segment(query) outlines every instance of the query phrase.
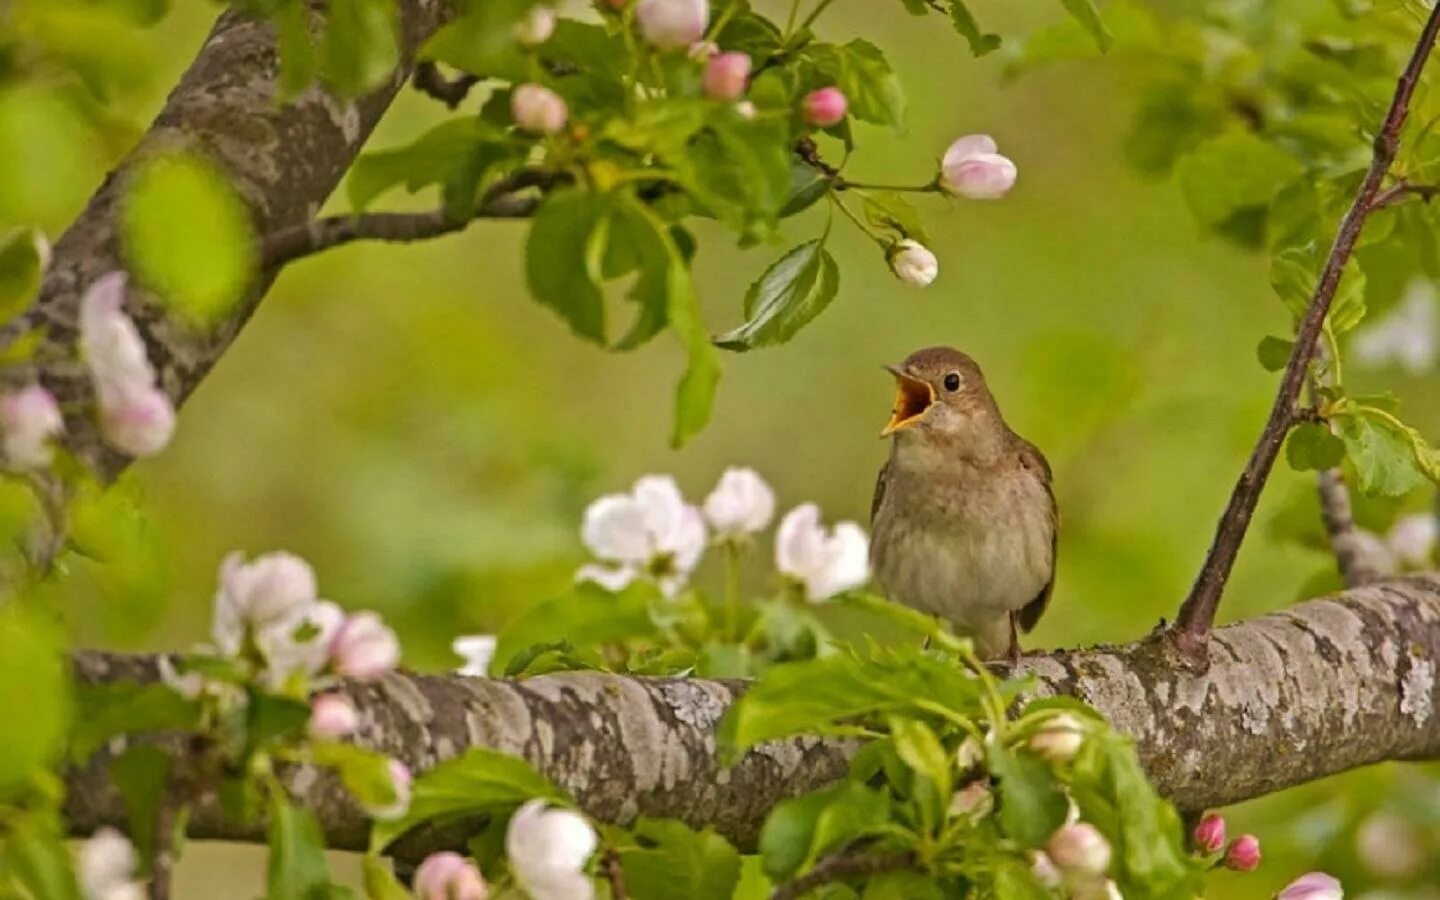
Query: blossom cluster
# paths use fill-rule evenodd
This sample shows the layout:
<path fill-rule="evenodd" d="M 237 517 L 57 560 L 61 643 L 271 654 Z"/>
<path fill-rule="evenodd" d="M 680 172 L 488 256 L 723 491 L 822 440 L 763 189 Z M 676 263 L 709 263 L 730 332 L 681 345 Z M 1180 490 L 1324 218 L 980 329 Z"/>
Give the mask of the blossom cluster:
<path fill-rule="evenodd" d="M 593 827 L 582 815 L 570 810 L 550 807 L 543 799 L 527 801 L 512 815 L 507 827 L 505 850 L 511 873 L 520 887 L 531 900 L 590 900 L 594 895 L 593 884 L 584 869 L 597 848 L 598 837 Z M 490 889 L 475 862 L 451 851 L 442 851 L 429 855 L 417 869 L 414 884 L 417 900 L 485 900 Z"/>

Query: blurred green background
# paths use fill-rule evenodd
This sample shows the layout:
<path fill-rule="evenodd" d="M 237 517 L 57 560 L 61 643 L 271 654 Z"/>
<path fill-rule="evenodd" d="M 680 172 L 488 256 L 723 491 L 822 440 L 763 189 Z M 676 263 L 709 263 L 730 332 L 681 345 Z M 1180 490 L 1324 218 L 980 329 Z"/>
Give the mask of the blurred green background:
<path fill-rule="evenodd" d="M 865 35 L 886 49 L 906 84 L 912 111 L 907 135 L 870 134 L 846 172 L 861 180 L 923 182 L 952 137 L 989 131 L 1020 168 L 1019 185 L 1003 203 L 921 200 L 941 263 L 940 280 L 922 292 L 897 283 L 872 245 L 845 228 L 831 242 L 842 269 L 842 293 L 830 310 L 787 347 L 729 356 L 712 425 L 682 451 L 667 446 L 674 384 L 684 361 L 667 338 L 631 355 L 612 355 L 580 342 L 524 293 L 519 225 L 481 222 L 459 235 L 417 246 L 351 246 L 287 269 L 228 355 L 185 407 L 175 444 L 158 459 L 139 465 L 108 503 L 138 507 L 110 543 L 125 550 L 77 567 L 71 586 L 79 643 L 137 650 L 181 647 L 205 638 L 217 565 L 226 551 L 288 548 L 315 563 L 324 595 L 352 608 L 376 608 L 397 626 L 411 667 L 438 670 L 457 664 L 447 647 L 457 633 L 494 631 L 523 606 L 557 592 L 584 558 L 577 531 L 583 505 L 647 472 L 672 472 L 698 501 L 728 464 L 753 465 L 775 484 L 783 506 L 814 499 L 830 518 L 866 519 L 893 387 L 879 367 L 927 344 L 954 344 L 979 359 L 1011 425 L 1042 448 L 1053 464 L 1063 521 L 1056 600 L 1031 644 L 1042 647 L 1134 640 L 1174 613 L 1201 559 L 1220 510 L 1266 414 L 1276 379 L 1254 362 L 1256 341 L 1287 328 L 1287 315 L 1269 290 L 1263 258 L 1201 236 L 1171 182 L 1141 179 L 1123 161 L 1131 101 L 1125 64 L 1069 63 L 1005 83 L 1002 58 L 975 59 L 935 20 L 898 16 L 896 3 L 839 3 L 826 32 Z M 41 84 L 0 94 L 0 227 L 34 222 L 57 235 L 150 117 L 199 44 L 217 8 L 183 1 L 135 54 L 135 84 L 95 121 Z M 1256 875 L 1216 879 L 1213 897 L 1265 897 L 1302 870 L 1323 866 L 1355 888 L 1380 881 L 1357 863 L 1351 824 L 1377 806 L 1407 803 L 1410 818 L 1440 829 L 1436 782 L 1404 767 L 1383 767 L 1259 801 L 1233 812 L 1231 828 L 1260 833 L 1268 861 Z M 1269 535 L 1266 526 L 1286 504 L 1308 502 L 1311 480 L 1280 469 L 1273 478 L 1221 611 L 1228 620 L 1276 609 L 1333 582 L 1326 557 Z M 742 252 L 702 226 L 697 278 L 712 331 L 736 324 L 745 287 L 780 252 L 774 247 Z M 254 849 L 191 847 L 177 886 L 177 896 L 250 897 L 261 890 Z M 1402 394 L 1412 420 L 1433 437 L 1440 429 L 1434 382 L 1388 371 L 1359 377 Z M 406 90 L 370 142 L 373 149 L 404 143 L 445 110 Z M 1060 15 L 1059 3 L 975 3 L 988 28 L 1022 35 Z M 818 211 L 788 223 L 786 239 L 805 240 L 824 225 Z M 381 205 L 427 206 L 434 198 L 390 194 Z M 1403 897 L 1440 897 L 1422 885 Z"/>

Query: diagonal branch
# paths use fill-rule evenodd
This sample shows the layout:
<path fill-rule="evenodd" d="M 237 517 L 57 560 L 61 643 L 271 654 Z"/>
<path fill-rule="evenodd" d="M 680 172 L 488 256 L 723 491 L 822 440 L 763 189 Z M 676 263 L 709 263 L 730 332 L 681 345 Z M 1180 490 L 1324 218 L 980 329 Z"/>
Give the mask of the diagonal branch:
<path fill-rule="evenodd" d="M 1379 205 L 1381 186 L 1397 153 L 1400 133 L 1407 116 L 1412 97 L 1440 29 L 1440 4 L 1429 14 L 1410 59 L 1399 78 L 1388 112 L 1375 138 L 1372 160 L 1351 206 L 1342 221 L 1300 327 L 1264 430 L 1230 496 L 1201 570 L 1171 629 L 1177 645 L 1190 657 L 1203 659 L 1225 583 L 1228 579 L 1258 500 L 1288 431 L 1295 420 L 1296 405 L 1340 279 L 1369 214 Z"/>
<path fill-rule="evenodd" d="M 1161 636 L 1122 646 L 1063 652 L 1023 659 L 1019 667 L 1036 675 L 1040 692 L 1084 698 L 1136 739 L 1142 762 L 1160 791 L 1186 811 L 1217 807 L 1382 760 L 1440 758 L 1440 574 L 1380 583 L 1216 631 L 1212 663 L 1204 672 L 1180 664 L 1171 642 Z M 741 846 L 753 846 L 766 813 L 781 799 L 825 785 L 845 772 L 854 743 L 806 738 L 761 745 L 728 770 L 717 761 L 713 730 L 721 715 L 744 689 L 743 682 L 570 673 L 521 681 L 396 674 L 374 684 L 347 684 L 344 691 L 360 711 L 359 741 L 422 771 L 475 745 L 520 755 L 574 795 L 584 809 L 600 820 L 627 823 L 639 816 L 676 817 L 697 826 L 710 825 Z M 317 815 L 331 847 L 357 850 L 366 844 L 369 823 L 332 776 L 294 769 L 284 775 L 294 794 Z M 126 749 L 127 740 L 115 740 L 85 767 L 67 773 L 67 819 L 77 834 L 124 822 L 125 806 L 105 773 L 109 761 Z M 88 683 L 156 680 L 157 658 L 85 652 L 74 660 L 80 678 Z M 228 822 L 212 797 L 195 802 L 188 827 L 195 838 L 264 841 L 261 824 Z M 462 844 L 464 830 L 416 833 L 396 846 L 400 857 L 413 860 L 438 847 Z M 194 758 L 180 736 L 159 737 L 182 773 Z"/>

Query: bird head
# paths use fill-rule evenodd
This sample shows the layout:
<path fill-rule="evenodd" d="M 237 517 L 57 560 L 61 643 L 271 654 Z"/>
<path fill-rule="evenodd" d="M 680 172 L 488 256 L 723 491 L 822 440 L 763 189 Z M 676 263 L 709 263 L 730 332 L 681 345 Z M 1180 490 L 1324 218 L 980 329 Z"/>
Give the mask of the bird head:
<path fill-rule="evenodd" d="M 980 368 L 969 355 L 949 347 L 936 347 L 915 352 L 897 366 L 885 366 L 896 380 L 897 393 L 890 421 L 881 433 L 882 437 L 895 435 L 897 440 L 912 436 L 922 439 L 963 441 L 980 429 L 985 431 L 998 414 Z"/>

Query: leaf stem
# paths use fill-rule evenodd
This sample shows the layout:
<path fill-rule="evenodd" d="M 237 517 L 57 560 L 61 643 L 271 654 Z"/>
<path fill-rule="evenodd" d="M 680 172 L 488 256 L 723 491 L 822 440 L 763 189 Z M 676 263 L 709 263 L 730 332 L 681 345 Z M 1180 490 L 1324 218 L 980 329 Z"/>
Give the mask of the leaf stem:
<path fill-rule="evenodd" d="M 855 224 L 857 228 L 883 248 L 889 247 L 891 242 L 873 232 L 866 223 L 862 220 L 839 199 L 832 190 L 828 195 L 833 205 L 839 208 L 841 212 Z"/>
<path fill-rule="evenodd" d="M 837 179 L 835 190 L 864 190 L 917 193 L 938 193 L 942 191 L 937 180 L 923 185 L 892 185 L 850 181 L 845 179 Z"/>
<path fill-rule="evenodd" d="M 815 7 L 799 26 L 800 30 L 807 30 L 819 17 L 834 0 L 820 0 Z"/>
<path fill-rule="evenodd" d="M 739 631 L 740 608 L 739 548 L 734 540 L 726 540 L 724 544 L 725 586 L 725 635 L 729 641 L 739 642 L 742 636 Z"/>

